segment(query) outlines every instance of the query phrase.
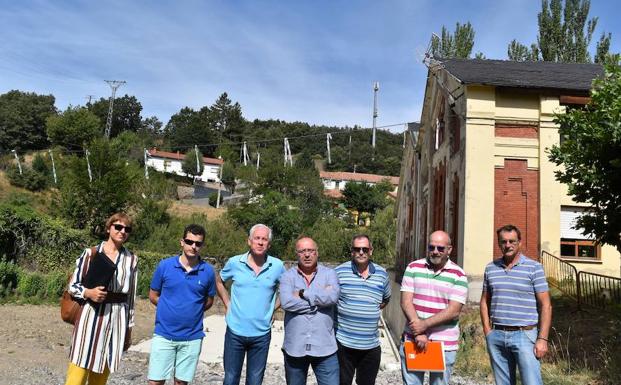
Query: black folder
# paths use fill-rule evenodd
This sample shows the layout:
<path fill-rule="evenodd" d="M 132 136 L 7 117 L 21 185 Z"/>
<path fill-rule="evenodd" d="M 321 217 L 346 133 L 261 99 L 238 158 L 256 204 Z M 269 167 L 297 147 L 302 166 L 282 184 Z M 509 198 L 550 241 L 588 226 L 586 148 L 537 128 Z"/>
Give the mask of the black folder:
<path fill-rule="evenodd" d="M 97 253 L 91 260 L 89 268 L 82 282 L 83 286 L 89 289 L 101 286 L 108 288 L 107 287 L 113 276 L 116 270 L 116 264 L 109 259 L 106 255 L 98 251 Z"/>

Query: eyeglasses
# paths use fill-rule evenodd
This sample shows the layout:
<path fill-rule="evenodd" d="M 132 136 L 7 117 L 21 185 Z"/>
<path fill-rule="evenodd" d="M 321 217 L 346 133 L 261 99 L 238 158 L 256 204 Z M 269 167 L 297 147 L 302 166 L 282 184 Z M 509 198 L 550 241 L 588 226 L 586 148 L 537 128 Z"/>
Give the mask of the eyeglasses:
<path fill-rule="evenodd" d="M 125 233 L 129 234 L 132 230 L 132 227 L 130 226 L 125 226 L 121 224 L 114 224 L 112 225 L 116 231 L 120 232 L 124 229 L 125 229 Z"/>
<path fill-rule="evenodd" d="M 433 252 L 436 248 L 440 253 L 445 252 L 447 246 L 446 246 L 428 245 L 428 250 L 429 252 Z"/>
<path fill-rule="evenodd" d="M 313 254 L 317 252 L 317 249 L 314 249 L 308 248 L 306 249 L 296 250 L 296 253 L 300 255 L 309 254 Z"/>
<path fill-rule="evenodd" d="M 183 240 L 186 245 L 191 246 L 195 244 L 198 247 L 202 247 L 202 246 L 204 243 L 204 241 L 198 241 L 187 239 L 185 239 Z"/>
<path fill-rule="evenodd" d="M 508 240 L 499 240 L 499 243 L 502 244 L 508 244 L 506 243 L 513 245 L 518 243 L 520 241 L 516 239 L 510 239 Z"/>
<path fill-rule="evenodd" d="M 352 247 L 351 249 L 352 253 L 358 253 L 363 252 L 361 253 L 367 254 L 370 250 L 370 248 L 368 247 Z"/>

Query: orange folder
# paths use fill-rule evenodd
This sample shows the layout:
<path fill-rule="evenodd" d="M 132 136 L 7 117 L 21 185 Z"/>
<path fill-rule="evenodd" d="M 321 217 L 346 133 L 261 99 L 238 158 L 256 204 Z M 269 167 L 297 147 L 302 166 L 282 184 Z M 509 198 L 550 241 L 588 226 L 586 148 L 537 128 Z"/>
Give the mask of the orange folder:
<path fill-rule="evenodd" d="M 443 345 L 442 341 L 429 341 L 426 346 L 426 351 L 419 350 L 413 341 L 406 340 L 404 343 L 404 350 L 406 361 L 406 366 L 408 371 L 418 371 L 443 372 L 445 368 L 445 361 Z"/>

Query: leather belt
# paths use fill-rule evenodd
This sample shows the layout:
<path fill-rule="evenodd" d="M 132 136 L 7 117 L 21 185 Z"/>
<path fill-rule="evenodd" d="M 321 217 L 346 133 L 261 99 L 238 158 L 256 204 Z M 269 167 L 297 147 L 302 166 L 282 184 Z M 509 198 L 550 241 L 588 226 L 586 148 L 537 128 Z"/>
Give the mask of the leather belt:
<path fill-rule="evenodd" d="M 512 331 L 527 330 L 531 330 L 537 327 L 537 325 L 519 326 L 515 326 L 497 325 L 493 325 L 493 329 L 501 330 L 506 331 Z"/>
<path fill-rule="evenodd" d="M 127 294 L 123 293 L 112 292 L 108 292 L 105 299 L 102 303 L 122 303 L 127 302 L 127 298 L 128 298 Z"/>

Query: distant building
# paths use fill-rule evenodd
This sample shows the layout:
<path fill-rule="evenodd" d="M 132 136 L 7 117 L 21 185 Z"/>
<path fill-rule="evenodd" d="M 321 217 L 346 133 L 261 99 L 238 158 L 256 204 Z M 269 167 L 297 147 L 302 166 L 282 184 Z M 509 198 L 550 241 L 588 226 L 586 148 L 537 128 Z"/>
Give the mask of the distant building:
<path fill-rule="evenodd" d="M 343 172 L 336 172 L 320 171 L 320 177 L 324 186 L 324 194 L 331 198 L 342 198 L 342 192 L 345 188 L 346 184 L 351 182 L 358 183 L 365 183 L 369 185 L 374 185 L 379 183 L 384 180 L 388 180 L 392 184 L 393 188 L 392 192 L 396 194 L 399 183 L 399 177 L 379 175 L 374 174 Z"/>
<path fill-rule="evenodd" d="M 146 164 L 156 170 L 166 173 L 174 174 L 182 176 L 186 176 L 188 175 L 182 171 L 182 165 L 185 155 L 184 153 L 159 151 L 155 148 L 148 150 L 149 156 Z M 220 169 L 224 162 L 222 159 L 203 157 L 204 170 L 202 174 L 195 179 L 204 182 L 220 182 Z"/>

